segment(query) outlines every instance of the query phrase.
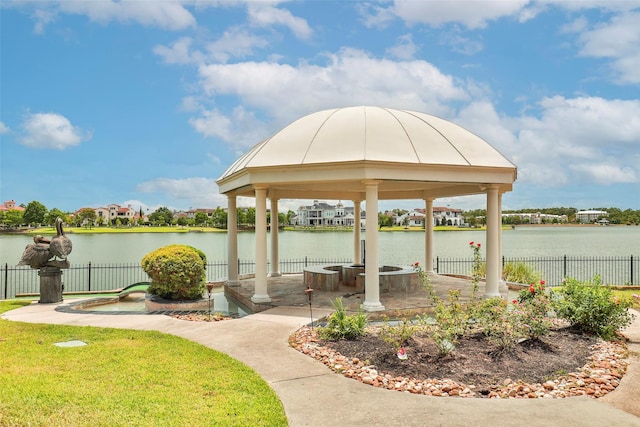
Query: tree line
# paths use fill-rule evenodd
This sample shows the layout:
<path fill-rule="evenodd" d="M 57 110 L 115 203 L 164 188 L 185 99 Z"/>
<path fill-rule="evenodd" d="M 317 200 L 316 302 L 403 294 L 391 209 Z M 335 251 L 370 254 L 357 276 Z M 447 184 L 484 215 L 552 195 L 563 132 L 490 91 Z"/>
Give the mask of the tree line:
<path fill-rule="evenodd" d="M 88 208 L 82 209 L 76 213 L 64 212 L 57 208 L 48 209 L 45 205 L 37 201 L 33 201 L 25 205 L 20 205 L 24 210 L 14 210 L 0 211 L 0 224 L 5 228 L 16 228 L 22 226 L 36 227 L 43 225 L 54 226 L 56 217 L 61 217 L 66 224 L 80 227 L 107 226 L 140 226 L 144 225 L 161 226 L 171 226 L 169 225 L 227 228 L 227 211 L 218 206 L 211 214 L 198 210 L 192 218 L 177 213 L 166 207 L 160 207 L 145 218 L 141 208 L 137 218 L 114 218 L 111 223 L 106 223 L 106 219 L 97 217 L 95 210 Z M 613 224 L 623 224 L 636 225 L 640 224 L 640 210 L 622 209 L 614 207 L 607 208 L 591 208 L 595 210 L 608 211 L 608 221 Z M 517 210 L 506 210 L 502 213 L 538 213 L 561 216 L 566 215 L 569 223 L 576 222 L 576 213 L 578 209 L 571 207 L 553 207 L 551 208 L 532 208 Z M 247 208 L 237 208 L 238 226 L 255 227 L 255 207 Z M 471 225 L 482 225 L 487 213 L 485 209 L 462 211 L 465 222 Z M 290 225 L 292 220 L 296 213 L 290 209 L 287 213 L 278 212 L 278 221 L 279 225 Z M 379 212 L 380 225 L 384 226 L 388 222 L 393 220 L 389 212 Z M 408 211 L 395 208 L 392 213 L 400 215 Z M 505 218 L 506 222 L 518 220 Z M 267 218 L 270 222 L 270 211 Z"/>
<path fill-rule="evenodd" d="M 640 210 L 627 209 L 623 210 L 619 208 L 613 207 L 606 208 L 602 207 L 590 208 L 589 210 L 605 211 L 609 214 L 606 218 L 611 224 L 636 225 L 640 225 Z M 516 210 L 505 210 L 501 213 L 537 213 L 562 216 L 566 215 L 569 223 L 577 223 L 576 214 L 579 210 L 573 207 L 553 207 L 551 208 L 531 208 Z M 472 225 L 480 224 L 486 216 L 486 209 L 478 209 L 476 210 L 463 211 L 464 221 Z M 517 222 L 518 218 L 503 218 L 503 223 L 510 223 Z"/>

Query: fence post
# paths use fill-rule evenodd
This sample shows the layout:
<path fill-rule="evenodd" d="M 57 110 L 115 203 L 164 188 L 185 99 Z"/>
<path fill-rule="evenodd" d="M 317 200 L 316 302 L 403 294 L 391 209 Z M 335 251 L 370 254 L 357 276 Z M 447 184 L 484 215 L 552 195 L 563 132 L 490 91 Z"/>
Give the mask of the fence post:
<path fill-rule="evenodd" d="M 630 284 L 632 285 L 634 284 L 633 267 L 633 255 L 631 255 L 630 258 Z"/>
<path fill-rule="evenodd" d="M 568 256 L 564 255 L 563 260 L 563 278 L 566 278 L 567 276 L 567 257 Z"/>
<path fill-rule="evenodd" d="M 88 291 L 91 291 L 91 266 L 92 266 L 91 262 L 89 262 L 88 267 Z"/>
<path fill-rule="evenodd" d="M 5 263 L 4 280 L 5 281 L 4 298 L 6 300 L 8 296 L 8 263 Z"/>
<path fill-rule="evenodd" d="M 305 256 L 305 269 L 308 265 L 307 263 L 308 259 L 307 261 L 307 256 Z"/>
<path fill-rule="evenodd" d="M 440 273 L 439 264 L 439 256 L 437 256 L 436 259 L 436 273 Z"/>

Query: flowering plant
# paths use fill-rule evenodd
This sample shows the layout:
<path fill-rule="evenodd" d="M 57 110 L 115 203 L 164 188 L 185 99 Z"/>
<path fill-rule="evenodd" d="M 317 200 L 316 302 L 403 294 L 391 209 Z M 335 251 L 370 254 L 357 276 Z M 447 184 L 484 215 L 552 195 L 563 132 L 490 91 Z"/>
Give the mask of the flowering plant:
<path fill-rule="evenodd" d="M 517 301 L 514 299 L 514 315 L 519 316 L 521 321 L 524 334 L 528 339 L 537 339 L 548 333 L 552 325 L 551 319 L 548 317 L 548 313 L 551 309 L 551 300 L 549 295 L 545 289 L 545 280 L 540 280 L 537 284 L 533 283 L 527 288 L 520 291 Z"/>

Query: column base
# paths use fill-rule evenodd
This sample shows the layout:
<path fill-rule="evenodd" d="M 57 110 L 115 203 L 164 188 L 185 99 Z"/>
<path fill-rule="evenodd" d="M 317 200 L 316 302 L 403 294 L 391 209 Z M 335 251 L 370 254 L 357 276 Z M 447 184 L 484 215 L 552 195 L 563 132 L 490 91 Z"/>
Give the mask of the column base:
<path fill-rule="evenodd" d="M 374 303 L 364 301 L 366 302 L 362 303 L 360 307 L 366 311 L 371 312 L 379 311 L 383 311 L 386 309 L 385 308 L 380 302 Z"/>
<path fill-rule="evenodd" d="M 257 303 L 268 303 L 272 301 L 269 295 L 267 294 L 262 295 L 256 294 L 255 294 L 250 298 L 252 302 Z"/>
<path fill-rule="evenodd" d="M 280 277 L 283 275 L 279 272 L 273 272 L 269 273 L 268 277 Z"/>
<path fill-rule="evenodd" d="M 495 293 L 491 292 L 487 292 L 484 294 L 484 298 L 489 299 L 489 298 L 493 298 L 497 297 L 502 298 L 502 296 L 499 292 Z"/>

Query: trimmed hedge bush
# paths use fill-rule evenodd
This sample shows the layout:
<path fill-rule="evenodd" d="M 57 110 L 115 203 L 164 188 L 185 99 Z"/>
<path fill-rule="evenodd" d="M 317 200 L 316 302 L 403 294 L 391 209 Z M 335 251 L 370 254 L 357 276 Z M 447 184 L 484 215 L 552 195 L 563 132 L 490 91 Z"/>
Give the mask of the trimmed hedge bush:
<path fill-rule="evenodd" d="M 141 262 L 142 267 L 152 280 L 151 284 L 148 289 L 148 293 L 169 300 L 193 300 L 200 299 L 205 291 L 205 284 L 206 276 L 205 272 L 206 258 L 202 251 L 187 245 L 170 245 L 155 250 L 144 256 Z"/>

